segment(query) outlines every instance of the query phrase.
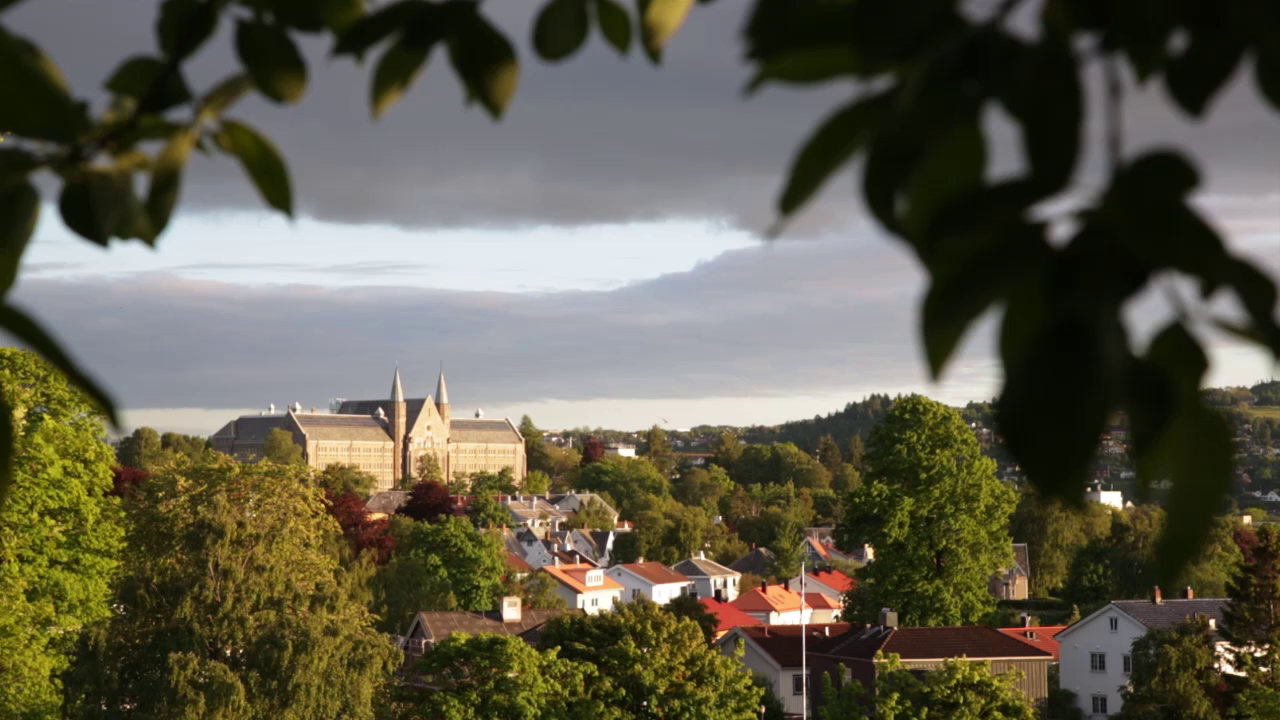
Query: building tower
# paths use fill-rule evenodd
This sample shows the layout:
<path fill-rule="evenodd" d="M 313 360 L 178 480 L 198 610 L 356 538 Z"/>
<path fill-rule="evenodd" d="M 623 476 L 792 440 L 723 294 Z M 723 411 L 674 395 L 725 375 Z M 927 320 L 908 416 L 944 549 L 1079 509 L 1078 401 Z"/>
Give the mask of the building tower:
<path fill-rule="evenodd" d="M 442 365 L 441 364 L 435 395 L 436 406 L 443 426 L 444 447 L 440 454 L 443 476 L 447 479 L 452 477 L 452 458 L 449 446 L 451 434 L 451 415 L 446 383 Z"/>
<path fill-rule="evenodd" d="M 388 429 L 393 441 L 393 477 L 396 483 L 401 483 L 404 479 L 408 465 L 405 460 L 407 454 L 406 441 L 406 435 L 407 409 L 397 364 L 394 375 L 390 401 L 391 409 L 388 415 Z"/>

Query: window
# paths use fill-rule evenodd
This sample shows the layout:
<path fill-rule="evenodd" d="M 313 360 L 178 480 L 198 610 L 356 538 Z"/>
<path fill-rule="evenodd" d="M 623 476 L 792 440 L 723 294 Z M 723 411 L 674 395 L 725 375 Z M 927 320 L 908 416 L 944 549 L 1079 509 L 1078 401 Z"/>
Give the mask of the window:
<path fill-rule="evenodd" d="M 593 607 L 597 607 L 598 605 L 598 598 L 593 597 L 592 599 L 591 597 L 591 606 Z"/>
<path fill-rule="evenodd" d="M 793 674 L 792 678 L 793 690 L 793 695 L 804 695 L 804 674 Z"/>
<path fill-rule="evenodd" d="M 1090 663 L 1091 671 L 1098 672 L 1105 672 L 1106 670 L 1105 653 L 1090 653 Z"/>
<path fill-rule="evenodd" d="M 1111 617 L 1108 619 L 1110 632 L 1114 633 L 1118 632 L 1118 626 L 1119 622 L 1117 617 Z"/>
<path fill-rule="evenodd" d="M 1092 712 L 1095 714 L 1099 714 L 1104 715 L 1108 713 L 1107 706 L 1107 696 L 1103 695 L 1093 695 L 1091 699 L 1092 701 Z"/>
<path fill-rule="evenodd" d="M 632 589 L 632 593 L 631 597 L 634 599 L 639 597 L 641 593 L 640 589 Z"/>
<path fill-rule="evenodd" d="M 1129 675 L 1132 671 L 1132 660 L 1131 655 L 1127 654 L 1122 656 L 1123 674 Z"/>

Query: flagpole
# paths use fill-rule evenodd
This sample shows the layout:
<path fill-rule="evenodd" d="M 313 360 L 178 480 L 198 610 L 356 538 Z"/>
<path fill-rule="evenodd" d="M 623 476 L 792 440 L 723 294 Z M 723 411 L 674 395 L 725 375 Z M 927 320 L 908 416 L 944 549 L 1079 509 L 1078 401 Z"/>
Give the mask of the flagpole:
<path fill-rule="evenodd" d="M 805 611 L 806 607 L 805 590 L 805 557 L 804 553 L 807 549 L 807 540 L 802 555 L 800 570 L 801 623 L 802 634 L 802 720 L 807 720 L 807 712 L 808 708 L 807 699 L 808 680 L 807 667 L 807 637 Z"/>

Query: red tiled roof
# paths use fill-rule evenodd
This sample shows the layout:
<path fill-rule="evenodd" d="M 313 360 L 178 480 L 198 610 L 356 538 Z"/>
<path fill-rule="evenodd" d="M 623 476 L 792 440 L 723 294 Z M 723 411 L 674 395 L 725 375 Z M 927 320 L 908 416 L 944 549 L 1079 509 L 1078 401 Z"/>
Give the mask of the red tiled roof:
<path fill-rule="evenodd" d="M 855 584 L 853 579 L 841 572 L 832 570 L 827 570 L 822 572 L 808 573 L 809 577 L 825 585 L 842 593 L 846 593 L 853 589 Z"/>
<path fill-rule="evenodd" d="M 541 568 L 554 578 L 579 593 L 612 590 L 624 590 L 623 586 L 600 571 L 603 577 L 602 584 L 588 586 L 585 582 L 587 572 L 591 570 L 600 570 L 594 566 L 586 564 L 577 565 L 548 565 Z"/>
<path fill-rule="evenodd" d="M 737 631 L 748 637 L 765 653 L 772 657 L 783 668 L 800 667 L 802 663 L 801 643 L 802 625 L 760 625 L 759 626 L 739 627 Z M 807 652 L 810 656 L 816 654 L 825 654 L 843 641 L 853 626 L 847 623 L 809 624 L 802 629 L 806 635 L 805 643 Z"/>
<path fill-rule="evenodd" d="M 951 658 L 963 656 L 971 659 L 990 658 L 1006 658 L 1049 657 L 1051 653 L 1004 634 L 993 628 L 973 626 L 955 627 L 912 627 L 895 629 L 881 648 L 883 652 L 896 654 L 903 660 L 925 660 Z"/>
<path fill-rule="evenodd" d="M 1059 661 L 1059 644 L 1055 639 L 1057 635 L 1068 627 L 1063 625 L 1060 626 L 999 628 L 999 632 L 1051 653 L 1055 661 Z"/>
<path fill-rule="evenodd" d="M 759 588 L 752 588 L 743 592 L 733 601 L 729 604 L 745 612 L 787 612 L 801 609 L 801 600 L 799 594 L 791 591 L 782 585 L 770 585 L 763 591 Z"/>
<path fill-rule="evenodd" d="M 659 562 L 641 562 L 639 563 L 625 563 L 617 566 L 625 569 L 637 576 L 653 584 L 690 583 L 689 578 L 675 571 L 669 567 Z"/>
<path fill-rule="evenodd" d="M 808 607 L 812 609 L 841 609 L 843 606 L 827 596 L 820 593 L 805 593 L 805 602 Z"/>
<path fill-rule="evenodd" d="M 748 615 L 729 604 L 719 601 L 714 598 L 709 597 L 698 600 L 705 609 L 716 617 L 719 623 L 716 629 L 720 632 L 725 632 L 735 627 L 760 625 L 760 621 Z"/>
<path fill-rule="evenodd" d="M 824 545 L 819 541 L 811 537 L 806 538 L 806 542 L 820 557 L 829 558 L 829 553 Z"/>
<path fill-rule="evenodd" d="M 507 563 L 516 573 L 530 573 L 534 571 L 534 568 L 522 558 L 516 554 L 511 552 L 507 552 Z"/>

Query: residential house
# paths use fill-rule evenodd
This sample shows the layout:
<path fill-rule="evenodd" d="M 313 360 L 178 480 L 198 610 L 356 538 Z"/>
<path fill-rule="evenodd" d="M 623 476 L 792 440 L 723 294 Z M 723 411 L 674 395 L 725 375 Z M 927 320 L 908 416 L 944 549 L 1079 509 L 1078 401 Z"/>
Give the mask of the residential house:
<path fill-rule="evenodd" d="M 624 602 L 629 602 L 642 597 L 659 604 L 665 604 L 677 597 L 692 592 L 693 582 L 687 578 L 661 562 L 643 562 L 619 564 L 608 568 L 606 575 L 621 584 L 625 589 L 622 597 Z"/>
<path fill-rule="evenodd" d="M 1205 618 L 1214 629 L 1222 620 L 1226 599 L 1197 599 L 1190 588 L 1183 589 L 1181 598 L 1165 600 L 1157 587 L 1149 599 L 1113 601 L 1057 634 L 1056 639 L 1059 645 L 1060 686 L 1075 693 L 1080 708 L 1087 716 L 1099 718 L 1118 713 L 1122 707 L 1121 688 L 1127 684 L 1132 665 L 1131 650 L 1133 642 L 1152 629 L 1169 629 L 1196 618 Z M 1218 645 L 1220 653 L 1226 646 L 1220 639 Z M 1231 671 L 1224 663 L 1223 669 Z"/>
<path fill-rule="evenodd" d="M 700 551 L 697 557 L 693 557 L 676 564 L 673 569 L 693 581 L 693 589 L 699 598 L 712 598 L 721 602 L 731 602 L 737 598 L 739 591 L 740 573 L 710 560 L 706 559 L 705 553 Z"/>
<path fill-rule="evenodd" d="M 729 565 L 730 569 L 743 574 L 752 574 L 763 577 L 769 575 L 771 571 L 774 554 L 766 548 L 754 548 L 746 554 Z"/>
<path fill-rule="evenodd" d="M 840 615 L 843 608 L 843 600 L 835 598 L 816 592 L 804 592 L 805 606 L 809 612 L 809 622 L 816 624 L 832 623 L 841 620 Z"/>
<path fill-rule="evenodd" d="M 1059 644 L 1056 636 L 1068 627 L 1064 625 L 1054 626 L 1034 626 L 1025 625 L 1021 627 L 999 628 L 1001 633 L 1017 639 L 1050 653 L 1054 662 L 1059 662 Z"/>
<path fill-rule="evenodd" d="M 772 585 L 762 582 L 760 587 L 744 588 L 736 599 L 728 604 L 767 625 L 796 625 L 811 622 L 812 608 L 806 607 L 798 593 L 793 592 L 782 585 Z"/>
<path fill-rule="evenodd" d="M 545 499 L 535 495 L 503 495 L 498 499 L 511 513 L 513 524 L 526 527 L 539 537 L 545 537 L 549 532 L 560 531 L 562 523 L 566 520 L 566 515 Z"/>
<path fill-rule="evenodd" d="M 726 603 L 711 597 L 702 597 L 698 600 L 708 612 L 717 618 L 718 624 L 712 639 L 716 641 L 733 628 L 741 626 L 756 626 L 761 624 L 759 620 Z"/>
<path fill-rule="evenodd" d="M 583 506 L 592 502 L 596 503 L 612 516 L 614 525 L 617 523 L 618 512 L 600 496 L 594 493 L 580 493 L 574 490 L 568 493 L 563 493 L 544 495 L 543 499 L 566 516 L 571 516 L 580 511 Z"/>
<path fill-rule="evenodd" d="M 410 492 L 401 490 L 384 490 L 373 493 L 365 504 L 365 509 L 368 514 L 369 519 L 373 520 L 386 518 L 397 513 L 400 508 L 407 503 Z"/>
<path fill-rule="evenodd" d="M 448 611 L 432 612 L 419 612 L 414 618 L 405 636 L 397 637 L 398 643 L 408 656 L 417 656 L 455 633 L 464 632 L 470 635 L 485 634 L 496 634 L 520 637 L 531 644 L 535 644 L 543 626 L 552 619 L 573 611 L 565 609 L 523 609 L 521 598 L 511 596 L 502 598 L 500 610 L 483 612 Z"/>
<path fill-rule="evenodd" d="M 633 458 L 637 456 L 636 447 L 633 445 L 618 443 L 611 443 L 604 446 L 604 455 L 611 456 Z"/>
<path fill-rule="evenodd" d="M 582 610 L 586 613 L 592 615 L 612 609 L 615 603 L 620 602 L 624 587 L 614 579 L 606 576 L 605 570 L 588 564 L 568 565 L 551 564 L 541 568 L 540 572 L 546 572 L 557 581 L 556 590 L 557 594 L 564 599 L 570 608 Z"/>
<path fill-rule="evenodd" d="M 1085 500 L 1095 502 L 1118 509 L 1124 509 L 1125 502 L 1121 491 L 1107 490 L 1102 489 L 1102 485 L 1099 483 L 1090 486 L 1086 491 L 1085 496 Z"/>
<path fill-rule="evenodd" d="M 1010 567 L 1004 568 L 992 575 L 988 583 L 989 593 L 998 600 L 1026 600 L 1029 596 L 1029 551 L 1026 543 L 1013 543 L 1012 547 L 1014 562 Z"/>
<path fill-rule="evenodd" d="M 833 570 L 822 570 L 813 572 L 805 573 L 803 589 L 807 593 L 817 593 L 826 597 L 842 606 L 844 597 L 854 587 L 855 583 L 853 579 L 841 572 Z M 801 579 L 798 575 L 786 582 L 787 588 L 797 593 L 801 591 Z"/>
<path fill-rule="evenodd" d="M 733 656 L 740 640 L 745 647 L 741 660 L 746 670 L 764 679 L 769 685 L 772 693 L 782 704 L 785 718 L 800 718 L 804 709 L 803 701 L 806 691 L 803 657 L 807 654 L 811 664 L 815 655 L 828 652 L 854 627 L 845 622 L 804 627 L 806 634 L 804 652 L 802 650 L 800 626 L 737 626 L 729 630 L 715 642 L 723 654 Z M 816 717 L 817 705 L 811 702 L 809 717 Z M 815 685 L 811 672 L 808 690 L 811 694 Z"/>
<path fill-rule="evenodd" d="M 523 579 L 537 569 L 532 566 L 519 555 L 509 551 L 505 553 L 508 567 L 512 577 L 515 579 Z"/>
<path fill-rule="evenodd" d="M 574 529 L 549 534 L 549 539 L 556 541 L 568 552 L 576 552 L 588 559 L 598 566 L 604 567 L 608 566 L 616 534 L 613 530 L 605 530 L 601 531 L 591 530 Z"/>

